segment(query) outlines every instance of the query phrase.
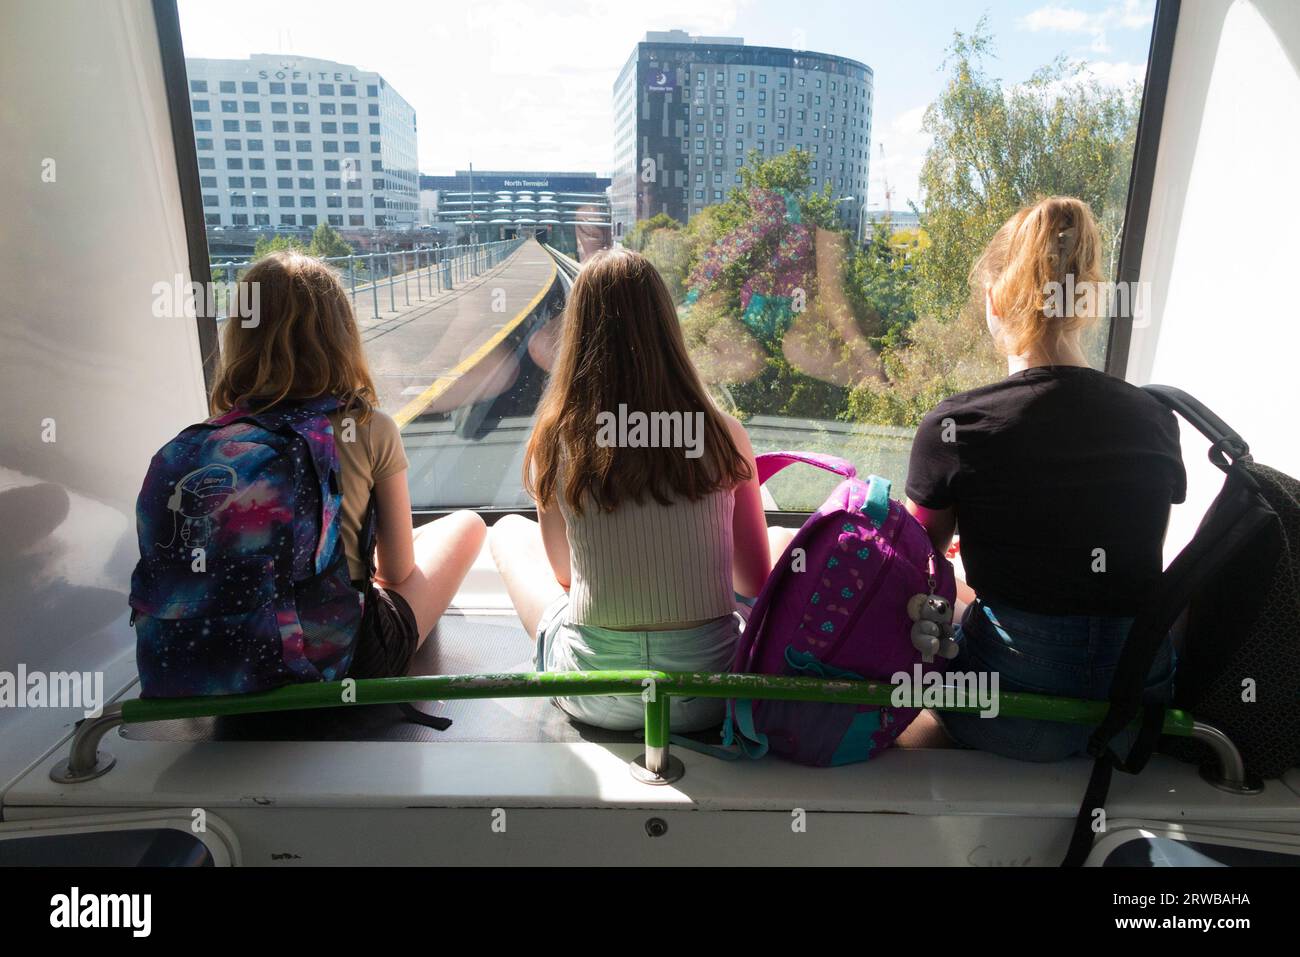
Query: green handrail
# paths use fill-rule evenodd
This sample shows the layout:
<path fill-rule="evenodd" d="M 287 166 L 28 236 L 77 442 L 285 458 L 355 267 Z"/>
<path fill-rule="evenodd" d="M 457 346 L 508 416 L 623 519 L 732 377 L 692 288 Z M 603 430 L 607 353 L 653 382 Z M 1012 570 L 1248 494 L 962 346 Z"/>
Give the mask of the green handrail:
<path fill-rule="evenodd" d="M 646 704 L 647 745 L 654 748 L 667 742 L 668 698 L 684 696 L 720 698 L 765 699 L 886 706 L 895 704 L 896 687 L 888 682 L 745 674 L 725 674 L 626 670 L 620 671 L 515 673 L 400 677 L 300 684 L 252 694 L 171 699 L 132 699 L 122 703 L 121 720 L 126 723 L 312 709 L 363 704 L 386 704 L 441 700 L 609 695 L 638 695 Z M 1096 725 L 1103 719 L 1109 703 L 1018 692 L 1000 692 L 997 697 L 998 713 L 1002 716 Z M 953 684 L 925 690 L 927 694 L 942 696 L 939 702 L 922 698 L 910 703 L 946 711 L 979 713 L 979 706 L 946 704 L 962 690 Z M 1179 709 L 1165 709 L 1163 734 L 1186 737 L 1192 733 L 1194 718 Z"/>

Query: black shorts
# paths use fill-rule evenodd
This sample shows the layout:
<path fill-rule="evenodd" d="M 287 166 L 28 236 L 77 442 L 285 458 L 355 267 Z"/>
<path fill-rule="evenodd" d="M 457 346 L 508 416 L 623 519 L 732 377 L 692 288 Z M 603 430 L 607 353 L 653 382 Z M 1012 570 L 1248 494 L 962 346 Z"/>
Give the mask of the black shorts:
<path fill-rule="evenodd" d="M 352 662 L 347 677 L 358 678 L 396 677 L 405 675 L 420 639 L 416 617 L 407 601 L 398 592 L 386 590 L 372 583 L 365 588 L 364 609 Z"/>

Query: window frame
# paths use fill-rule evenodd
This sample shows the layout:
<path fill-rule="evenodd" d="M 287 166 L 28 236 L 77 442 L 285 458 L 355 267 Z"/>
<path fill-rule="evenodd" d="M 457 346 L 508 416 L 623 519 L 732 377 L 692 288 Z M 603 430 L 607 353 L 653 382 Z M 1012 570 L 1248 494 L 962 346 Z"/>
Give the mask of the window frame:
<path fill-rule="evenodd" d="M 1138 281 L 1152 196 L 1155 168 L 1182 0 L 1156 0 L 1129 182 L 1115 281 Z M 151 0 L 157 32 L 185 230 L 191 281 L 212 282 L 190 90 L 176 0 Z M 1132 334 L 1132 320 L 1111 317 L 1103 370 L 1122 379 L 1126 374 Z M 196 317 L 205 388 L 212 390 L 219 347 L 215 317 Z M 515 514 L 536 517 L 534 508 L 481 506 L 475 509 L 489 525 L 505 515 Z M 799 527 L 812 510 L 779 510 L 766 512 L 770 524 Z M 461 509 L 450 507 L 412 508 L 416 526 Z M 779 74 L 778 86 L 784 86 L 784 74 Z"/>

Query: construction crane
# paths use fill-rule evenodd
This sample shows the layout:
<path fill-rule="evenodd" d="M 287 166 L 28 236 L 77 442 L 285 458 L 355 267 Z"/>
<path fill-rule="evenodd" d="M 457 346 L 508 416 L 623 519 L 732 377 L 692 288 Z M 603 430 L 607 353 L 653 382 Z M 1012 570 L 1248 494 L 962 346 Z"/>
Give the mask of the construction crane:
<path fill-rule="evenodd" d="M 879 144 L 882 182 L 884 187 L 885 207 L 886 219 L 892 222 L 892 190 L 889 184 L 886 171 L 886 154 L 885 145 L 882 140 Z"/>

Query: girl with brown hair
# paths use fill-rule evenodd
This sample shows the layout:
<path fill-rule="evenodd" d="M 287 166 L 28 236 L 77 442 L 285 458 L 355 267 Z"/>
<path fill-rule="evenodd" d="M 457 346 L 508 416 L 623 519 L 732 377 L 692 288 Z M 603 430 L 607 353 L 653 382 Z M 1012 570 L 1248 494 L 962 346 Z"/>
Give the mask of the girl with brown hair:
<path fill-rule="evenodd" d="M 579 272 L 566 309 L 558 354 L 525 456 L 524 483 L 537 505 L 539 522 L 510 515 L 492 527 L 488 543 L 524 627 L 537 638 L 537 669 L 555 671 L 642 668 L 687 671 L 727 671 L 743 621 L 735 595 L 756 596 L 770 569 L 768 539 L 751 444 L 741 424 L 715 407 L 688 356 L 674 303 L 660 276 L 646 258 L 621 248 L 595 254 Z M 639 698 L 581 698 L 557 701 L 567 713 L 590 724 L 619 729 L 639 727 L 643 717 Z M 671 716 L 674 730 L 700 729 L 721 721 L 721 700 L 676 698 Z"/>

